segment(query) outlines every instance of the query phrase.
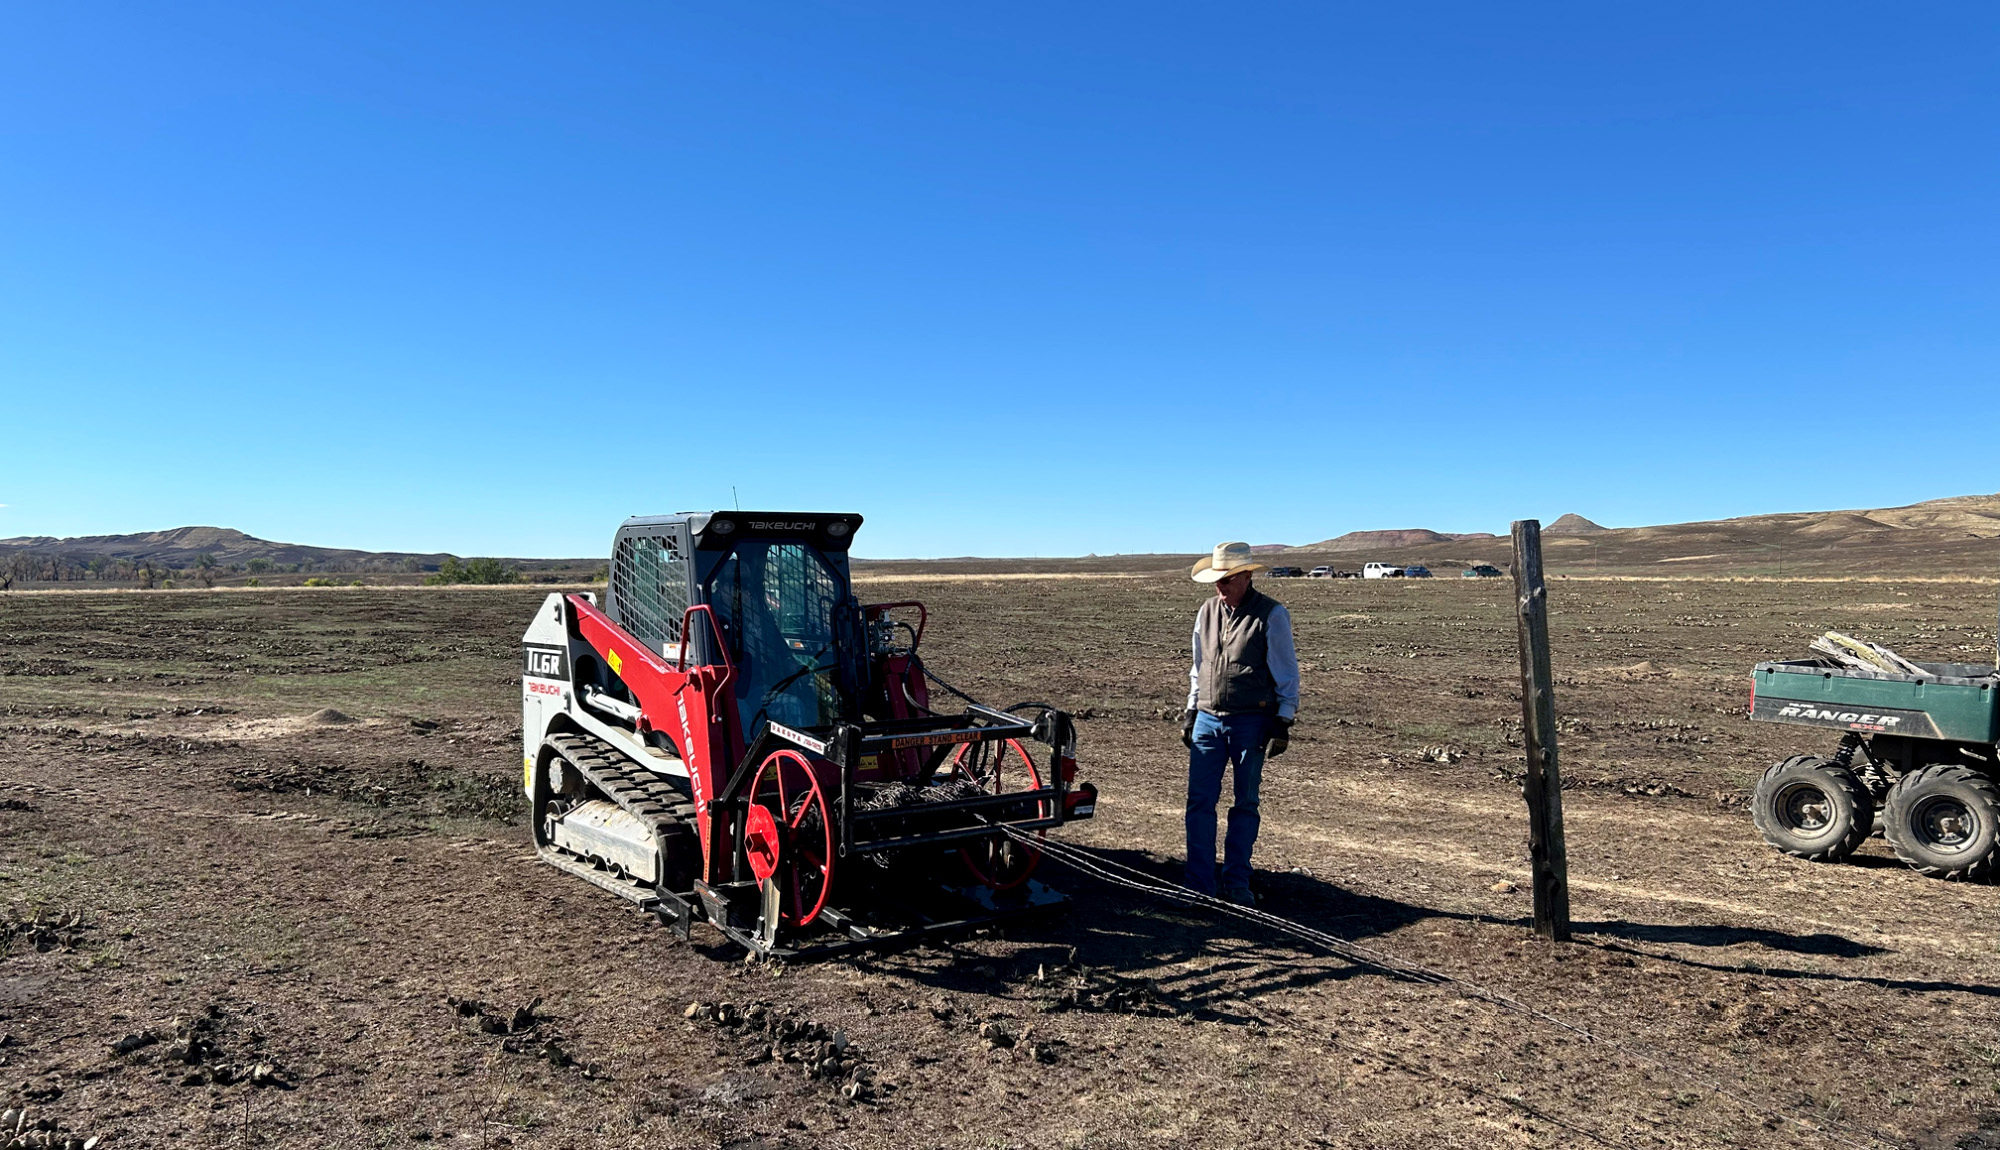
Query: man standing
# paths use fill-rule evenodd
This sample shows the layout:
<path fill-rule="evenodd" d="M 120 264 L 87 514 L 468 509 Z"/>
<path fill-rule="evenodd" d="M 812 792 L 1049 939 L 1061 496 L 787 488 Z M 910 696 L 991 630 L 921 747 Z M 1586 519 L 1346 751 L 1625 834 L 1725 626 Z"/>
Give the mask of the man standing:
<path fill-rule="evenodd" d="M 1260 824 L 1259 795 L 1264 758 L 1284 753 L 1297 710 L 1300 684 L 1292 626 L 1286 607 L 1251 587 L 1251 574 L 1266 567 L 1253 561 L 1249 545 L 1241 542 L 1222 543 L 1192 568 L 1193 580 L 1214 585 L 1216 594 L 1199 607 L 1193 630 L 1190 690 L 1183 725 L 1183 742 L 1191 749 L 1186 810 L 1186 886 L 1204 893 L 1215 894 L 1216 807 L 1226 767 L 1234 766 L 1234 805 L 1228 810 L 1221 892 L 1239 905 L 1253 906 L 1250 858 Z"/>

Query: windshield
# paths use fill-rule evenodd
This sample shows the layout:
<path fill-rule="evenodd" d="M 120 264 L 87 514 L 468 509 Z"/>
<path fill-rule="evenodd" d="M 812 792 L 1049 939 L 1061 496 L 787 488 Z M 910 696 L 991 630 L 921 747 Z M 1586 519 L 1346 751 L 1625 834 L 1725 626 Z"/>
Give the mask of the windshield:
<path fill-rule="evenodd" d="M 845 597 L 843 582 L 814 549 L 798 544 L 751 540 L 741 541 L 710 578 L 707 597 L 722 624 L 739 675 L 736 690 L 744 739 L 753 739 L 765 720 L 803 729 L 830 724 L 840 717 L 838 614 Z"/>

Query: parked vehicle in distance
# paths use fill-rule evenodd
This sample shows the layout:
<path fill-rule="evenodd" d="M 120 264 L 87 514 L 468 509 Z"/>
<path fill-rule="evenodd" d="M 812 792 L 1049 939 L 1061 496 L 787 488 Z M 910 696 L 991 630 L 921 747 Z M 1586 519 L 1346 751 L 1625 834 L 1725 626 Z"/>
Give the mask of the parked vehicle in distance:
<path fill-rule="evenodd" d="M 1277 566 L 1269 569 L 1268 576 L 1272 578 L 1288 578 L 1303 577 L 1306 573 L 1303 569 L 1292 566 Z"/>
<path fill-rule="evenodd" d="M 1335 570 L 1330 566 L 1322 565 L 1314 568 L 1307 573 L 1309 578 L 1329 578 L 1335 576 Z"/>
<path fill-rule="evenodd" d="M 1413 578 L 1431 578 L 1432 574 L 1427 567 L 1419 564 L 1405 567 L 1402 572 L 1404 577 Z"/>
<path fill-rule="evenodd" d="M 1378 562 L 1370 562 L 1365 565 L 1362 572 L 1362 578 L 1383 578 L 1402 577 L 1405 569 L 1396 565 Z"/>
<path fill-rule="evenodd" d="M 1485 564 L 1477 564 L 1463 570 L 1460 575 L 1465 578 L 1477 578 L 1498 577 L 1503 574 L 1498 568 Z"/>

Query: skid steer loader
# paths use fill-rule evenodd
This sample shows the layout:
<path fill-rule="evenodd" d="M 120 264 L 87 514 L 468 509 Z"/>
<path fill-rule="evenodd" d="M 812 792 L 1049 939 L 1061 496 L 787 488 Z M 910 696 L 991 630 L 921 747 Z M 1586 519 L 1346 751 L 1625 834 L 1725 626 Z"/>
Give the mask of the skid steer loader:
<path fill-rule="evenodd" d="M 1039 835 L 1095 812 L 1096 788 L 1077 781 L 1072 718 L 1044 703 L 935 709 L 920 654 L 929 613 L 917 602 L 861 604 L 852 593 L 847 555 L 860 515 L 728 511 L 631 518 L 617 529 L 605 595 L 551 594 L 526 630 L 523 651 L 523 770 L 537 852 L 544 861 L 654 912 L 683 938 L 701 921 L 758 955 L 795 956 L 910 940 L 1059 905 L 1065 897 L 1033 880 Z"/>

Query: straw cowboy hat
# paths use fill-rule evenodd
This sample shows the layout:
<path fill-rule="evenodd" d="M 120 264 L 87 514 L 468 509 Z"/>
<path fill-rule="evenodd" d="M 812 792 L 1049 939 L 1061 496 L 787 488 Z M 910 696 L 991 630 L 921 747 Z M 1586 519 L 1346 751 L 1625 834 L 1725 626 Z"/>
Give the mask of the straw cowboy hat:
<path fill-rule="evenodd" d="M 1213 583 L 1235 574 L 1267 570 L 1267 565 L 1253 561 L 1250 545 L 1244 542 L 1224 542 L 1216 545 L 1212 555 L 1197 561 L 1191 572 L 1193 580 L 1200 583 Z"/>

